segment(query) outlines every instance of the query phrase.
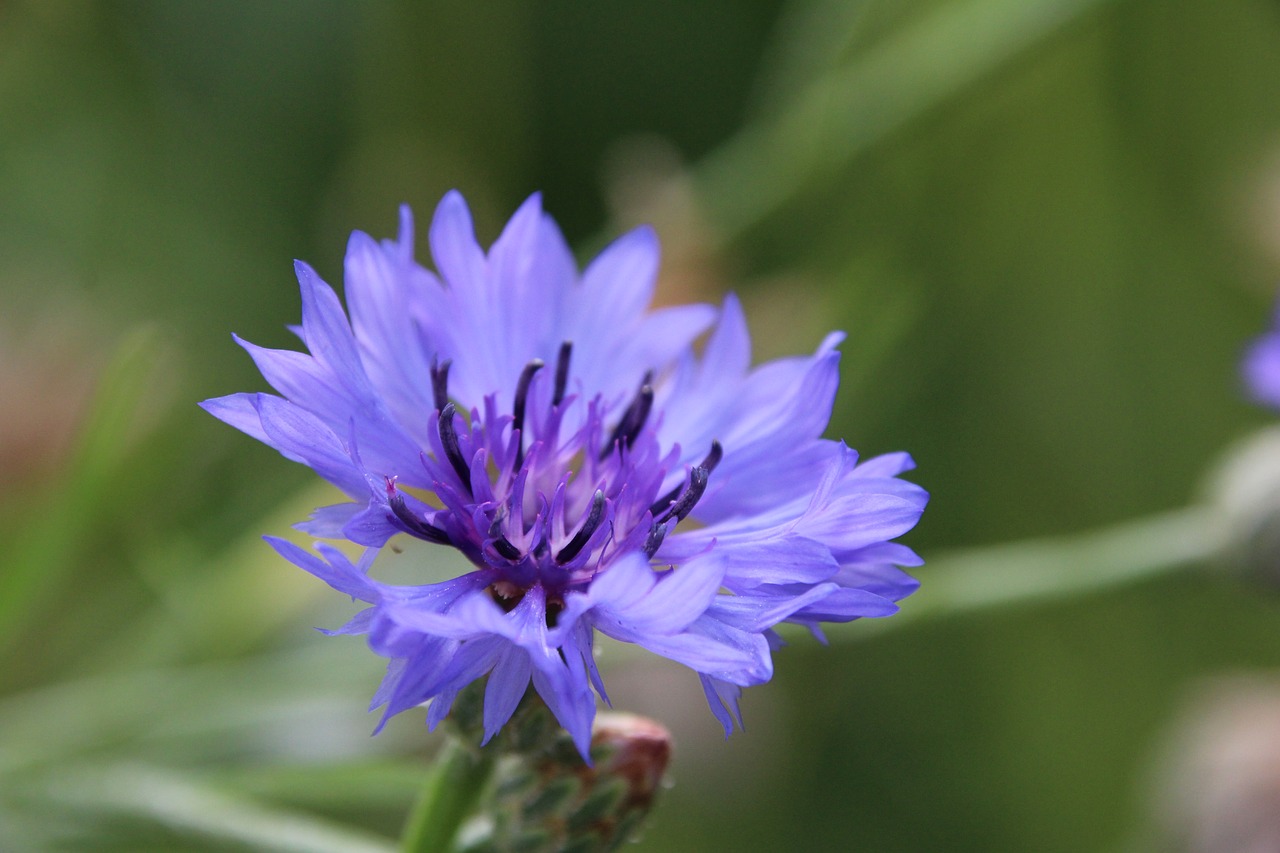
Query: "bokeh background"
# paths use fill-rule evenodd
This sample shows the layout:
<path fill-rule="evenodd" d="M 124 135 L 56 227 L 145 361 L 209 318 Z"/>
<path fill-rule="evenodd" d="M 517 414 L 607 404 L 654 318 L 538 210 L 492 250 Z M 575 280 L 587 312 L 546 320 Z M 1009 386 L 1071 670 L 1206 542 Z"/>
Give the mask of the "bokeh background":
<path fill-rule="evenodd" d="M 409 713 L 375 739 L 363 707 L 382 673 L 358 639 L 323 639 L 310 626 L 338 626 L 353 610 L 260 543 L 327 499 L 308 472 L 199 412 L 196 400 L 265 386 L 229 334 L 288 348 L 300 308 L 289 261 L 304 257 L 336 285 L 349 231 L 392 236 L 399 202 L 413 204 L 422 232 L 437 198 L 455 186 L 471 200 L 485 242 L 535 189 L 584 257 L 627 226 L 653 221 L 664 241 L 663 300 L 715 300 L 729 288 L 743 295 L 761 358 L 810 349 L 828 328 L 845 328 L 843 380 L 831 431 L 865 453 L 911 450 L 933 502 L 908 542 L 943 567 L 950 549 L 1088 531 L 1198 501 L 1206 474 L 1231 444 L 1277 417 L 1246 402 L 1236 368 L 1244 345 L 1267 326 L 1280 269 L 1280 5 L 1270 0 L 654 0 L 644 3 L 6 1 L 0 5 L 0 845 L 0 850 L 322 850 L 310 828 L 334 825 L 355 851 L 395 837 L 437 740 Z M 691 674 L 638 661 L 611 665 L 616 704 L 663 718 L 678 737 L 673 784 L 638 850 L 1068 851 L 1170 849 L 1167 768 L 1204 699 L 1247 679 L 1260 706 L 1280 657 L 1280 605 L 1271 592 L 1203 566 L 1088 595 L 919 620 L 882 633 L 854 625 L 827 648 L 804 640 L 778 654 L 775 682 L 746 694 L 747 732 L 723 741 Z"/>

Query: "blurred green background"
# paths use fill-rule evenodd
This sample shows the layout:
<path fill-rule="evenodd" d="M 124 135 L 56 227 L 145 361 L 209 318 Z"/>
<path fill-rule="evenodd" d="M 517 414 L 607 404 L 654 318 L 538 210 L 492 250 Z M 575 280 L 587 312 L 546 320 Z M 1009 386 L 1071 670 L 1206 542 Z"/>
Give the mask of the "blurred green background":
<path fill-rule="evenodd" d="M 0 5 L 0 638 L 0 850 L 374 849 L 397 833 L 435 743 L 416 714 L 404 714 L 375 740 L 364 707 L 382 669 L 357 639 L 322 639 L 309 626 L 338 626 L 352 609 L 260 543 L 327 499 L 310 473 L 199 412 L 197 399 L 265 386 L 229 333 L 287 348 L 300 309 L 289 261 L 304 257 L 335 285 L 350 230 L 392 236 L 399 202 L 415 206 L 421 239 L 435 201 L 452 186 L 469 197 L 485 242 L 535 189 L 583 255 L 635 222 L 654 221 L 665 243 L 664 300 L 714 299 L 730 287 L 743 295 L 761 358 L 810 349 L 832 326 L 849 332 L 832 434 L 867 453 L 909 449 L 933 501 L 909 542 L 928 559 L 957 547 L 1084 531 L 1196 501 L 1207 470 L 1230 444 L 1276 417 L 1245 402 L 1236 369 L 1243 346 L 1266 326 L 1280 269 L 1280 5 L 1270 0 L 774 0 L 634 3 L 80 2 L 13 0 Z M 1210 674 L 1280 668 L 1280 608 L 1272 594 L 1193 570 L 1068 600 L 924 620 L 881 634 L 856 625 L 828 649 L 803 640 L 778 654 L 775 682 L 746 694 L 747 733 L 723 742 L 691 674 L 639 661 L 609 671 L 617 706 L 661 717 L 677 734 L 674 783 L 638 850 L 1082 851 L 1156 848 L 1154 770 L 1184 701 Z M 346 845 L 328 849 L 308 831 L 341 823 Z"/>

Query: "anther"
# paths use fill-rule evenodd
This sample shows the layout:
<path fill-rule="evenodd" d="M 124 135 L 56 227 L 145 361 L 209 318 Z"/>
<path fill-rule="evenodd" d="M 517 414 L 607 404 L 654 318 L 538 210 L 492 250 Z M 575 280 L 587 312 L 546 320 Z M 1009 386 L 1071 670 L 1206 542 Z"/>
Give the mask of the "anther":
<path fill-rule="evenodd" d="M 435 543 L 447 545 L 452 543 L 445 531 L 418 518 L 407 506 L 403 496 L 397 493 L 389 495 L 389 505 L 396 518 L 407 528 L 407 532 L 421 539 Z"/>
<path fill-rule="evenodd" d="M 587 517 L 578 531 L 572 538 L 568 544 L 555 555 L 556 563 L 563 564 L 570 561 L 582 551 L 603 520 L 605 512 L 605 498 L 602 491 L 597 490 L 593 496 L 592 503 Z"/>
<path fill-rule="evenodd" d="M 505 559 L 515 562 L 523 556 L 519 549 L 502 534 L 502 525 L 506 515 L 505 510 L 500 508 L 491 521 L 488 531 L 488 535 L 496 552 Z"/>
<path fill-rule="evenodd" d="M 558 406 L 563 400 L 566 392 L 572 348 L 572 341 L 564 341 L 560 346 L 557 358 L 552 406 Z"/>
<path fill-rule="evenodd" d="M 654 391 L 651 384 L 653 376 L 652 371 L 648 371 L 645 375 L 638 393 L 611 434 L 609 442 L 602 452 L 602 456 L 607 456 L 621 442 L 623 446 L 630 448 L 644 425 L 650 412 L 654 398 Z"/>
<path fill-rule="evenodd" d="M 645 555 L 651 559 L 661 545 L 670 526 L 667 522 L 660 524 L 655 524 L 650 530 L 643 548 Z"/>
<path fill-rule="evenodd" d="M 451 360 L 446 360 L 439 364 L 434 356 L 430 368 L 430 374 L 433 390 L 434 403 L 436 411 L 442 411 L 448 402 L 448 376 L 451 365 Z"/>
<path fill-rule="evenodd" d="M 438 431 L 445 454 L 452 467 L 469 495 L 473 496 L 471 484 L 469 467 L 462 454 L 457 434 L 453 422 L 456 409 L 453 403 L 449 402 L 441 410 L 438 420 Z"/>
<path fill-rule="evenodd" d="M 492 542 L 495 551 L 504 558 L 513 562 L 520 560 L 522 556 L 521 552 L 508 540 L 504 537 L 499 537 Z"/>
<path fill-rule="evenodd" d="M 526 409 L 528 391 L 534 374 L 545 365 L 540 359 L 534 359 L 527 364 L 523 370 L 518 381 L 513 404 L 513 431 L 520 431 L 521 435 L 518 443 L 514 469 L 519 470 L 523 463 L 524 449 L 523 427 Z"/>
<path fill-rule="evenodd" d="M 722 446 L 718 440 L 713 440 L 709 452 L 699 466 L 707 470 L 708 474 L 713 471 L 717 467 L 723 456 L 723 450 Z"/>
<path fill-rule="evenodd" d="M 705 467 L 697 466 L 690 471 L 690 482 L 678 499 L 654 521 L 662 523 L 674 517 L 678 523 L 688 516 L 704 492 L 708 481 L 709 473 Z"/>
<path fill-rule="evenodd" d="M 650 514 L 656 518 L 669 509 L 674 501 L 679 497 L 684 485 L 678 484 L 651 505 L 649 509 Z M 713 440 L 709 452 L 698 467 L 705 469 L 708 475 L 717 467 L 723 456 L 723 450 L 721 445 L 717 440 Z"/>

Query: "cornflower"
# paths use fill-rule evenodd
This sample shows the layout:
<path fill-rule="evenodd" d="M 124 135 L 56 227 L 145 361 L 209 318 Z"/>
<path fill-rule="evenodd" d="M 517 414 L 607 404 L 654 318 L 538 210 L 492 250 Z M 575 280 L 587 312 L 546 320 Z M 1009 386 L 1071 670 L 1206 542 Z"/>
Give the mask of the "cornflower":
<path fill-rule="evenodd" d="M 268 540 L 286 559 L 368 606 L 334 634 L 367 634 L 369 647 L 390 662 L 372 705 L 388 717 L 428 702 L 427 725 L 443 721 L 460 689 L 487 675 L 482 713 L 486 743 L 509 719 L 531 683 L 586 758 L 597 696 L 609 702 L 592 650 L 598 633 L 644 648 L 694 669 L 727 735 L 738 722 L 740 689 L 770 680 L 779 623 L 797 623 L 821 636 L 820 623 L 889 615 L 918 584 L 901 569 L 921 564 L 913 550 L 892 540 L 914 527 L 928 499 L 923 489 L 898 477 L 914 465 L 904 452 L 863 460 L 841 442 L 823 439 L 838 382 L 838 332 L 827 336 L 812 354 L 751 367 L 749 334 L 739 302 L 650 309 L 660 252 L 652 229 L 638 228 L 614 242 L 581 272 L 537 194 L 520 207 L 487 254 L 477 243 L 465 200 L 453 191 L 437 207 L 428 238 L 436 274 L 414 262 L 412 214 L 402 207 L 398 240 L 379 242 L 358 231 L 350 239 L 344 267 L 348 315 L 335 292 L 304 262 L 295 264 L 302 297 L 300 336 L 308 353 L 262 348 L 237 338 L 278 394 L 240 393 L 203 402 L 211 414 L 315 470 L 352 500 L 320 509 L 298 528 L 320 539 L 346 539 L 366 548 L 355 562 L 327 543 L 308 550 L 281 539 Z M 460 551 L 473 568 L 444 582 L 394 586 L 369 576 L 376 556 L 397 535 Z"/>

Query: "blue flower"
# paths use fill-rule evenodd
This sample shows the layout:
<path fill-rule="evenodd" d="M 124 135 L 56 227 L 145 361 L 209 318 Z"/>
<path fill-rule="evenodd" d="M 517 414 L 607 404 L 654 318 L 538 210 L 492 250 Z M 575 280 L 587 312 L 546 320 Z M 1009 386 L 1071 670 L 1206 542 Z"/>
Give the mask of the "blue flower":
<path fill-rule="evenodd" d="M 581 274 L 559 231 L 534 195 L 517 211 L 487 255 L 476 242 L 468 208 L 459 193 L 449 193 L 438 206 L 428 237 L 437 275 L 414 262 L 412 214 L 402 208 L 399 240 L 379 243 L 362 233 L 352 235 L 344 263 L 348 312 L 308 265 L 297 263 L 303 309 L 299 333 L 309 353 L 265 349 L 240 340 L 277 394 L 235 394 L 202 403 L 210 413 L 315 470 L 352 500 L 320 509 L 299 528 L 319 538 L 345 539 L 366 547 L 357 563 L 323 543 L 313 551 L 270 538 L 283 557 L 369 606 L 336 633 L 366 633 L 371 649 L 391 662 L 373 703 L 388 717 L 429 701 L 428 725 L 442 721 L 459 690 L 485 675 L 485 740 L 505 725 L 530 682 L 586 755 L 597 695 L 608 701 L 592 652 L 597 632 L 685 664 L 699 674 L 713 712 L 730 733 L 741 688 L 770 680 L 779 622 L 798 623 L 820 635 L 819 624 L 892 614 L 917 583 L 900 569 L 921 564 L 911 549 L 891 541 L 915 526 L 928 498 L 922 489 L 899 478 L 913 463 L 904 453 L 861 461 L 846 445 L 823 439 L 836 389 L 839 335 L 832 334 L 810 355 L 750 367 L 750 341 L 739 302 L 650 309 L 660 250 L 652 230 L 639 228 L 607 247 Z M 474 569 L 450 581 L 414 586 L 383 584 L 368 574 L 382 546 L 399 534 L 459 550 Z"/>
<path fill-rule="evenodd" d="M 1280 408 L 1280 306 L 1277 306 L 1274 328 L 1253 342 L 1246 353 L 1241 366 L 1247 389 L 1256 401 L 1275 408 Z"/>

